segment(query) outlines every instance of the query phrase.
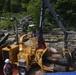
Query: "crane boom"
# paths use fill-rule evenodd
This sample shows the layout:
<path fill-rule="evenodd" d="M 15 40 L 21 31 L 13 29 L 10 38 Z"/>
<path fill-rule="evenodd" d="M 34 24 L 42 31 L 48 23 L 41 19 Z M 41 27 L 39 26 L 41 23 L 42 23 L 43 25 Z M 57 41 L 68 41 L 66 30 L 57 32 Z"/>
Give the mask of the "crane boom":
<path fill-rule="evenodd" d="M 49 0 L 42 0 L 43 3 L 46 4 L 50 11 L 56 21 L 58 25 L 62 30 L 63 32 L 68 34 L 68 33 L 64 27 L 60 19 L 59 18 L 58 14 L 56 13 L 51 4 Z"/>
<path fill-rule="evenodd" d="M 40 37 L 43 37 L 42 33 L 43 35 L 42 31 L 43 33 L 42 27 L 43 29 L 42 25 L 43 26 L 44 15 L 45 9 L 45 4 L 49 9 L 49 10 L 53 16 L 56 21 L 58 25 L 62 30 L 63 31 L 65 36 L 64 39 L 65 44 L 64 44 L 67 49 L 67 42 L 68 32 L 63 25 L 60 19 L 59 18 L 58 14 L 56 13 L 52 6 L 50 2 L 50 0 L 42 0 L 42 4 L 40 16 L 40 22 L 39 26 L 40 30 Z"/>

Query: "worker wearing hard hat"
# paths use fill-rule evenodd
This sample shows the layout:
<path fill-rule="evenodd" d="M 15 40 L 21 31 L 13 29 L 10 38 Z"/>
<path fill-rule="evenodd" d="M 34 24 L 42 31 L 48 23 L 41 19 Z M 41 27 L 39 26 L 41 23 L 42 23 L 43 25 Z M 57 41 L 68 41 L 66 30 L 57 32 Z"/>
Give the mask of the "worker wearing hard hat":
<path fill-rule="evenodd" d="M 3 68 L 4 75 L 12 75 L 14 68 L 14 67 L 10 60 L 8 59 L 6 59 L 5 62 L 5 64 Z"/>

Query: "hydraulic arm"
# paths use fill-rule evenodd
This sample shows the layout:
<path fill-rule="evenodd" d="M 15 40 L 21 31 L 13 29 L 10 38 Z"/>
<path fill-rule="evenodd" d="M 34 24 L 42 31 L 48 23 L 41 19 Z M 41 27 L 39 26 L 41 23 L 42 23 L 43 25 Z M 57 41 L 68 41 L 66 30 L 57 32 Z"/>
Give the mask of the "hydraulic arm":
<path fill-rule="evenodd" d="M 68 33 L 62 24 L 62 22 L 60 20 L 58 15 L 55 11 L 50 3 L 50 1 L 48 0 L 41 0 L 44 1 L 42 2 L 46 4 L 54 18 L 59 26 L 65 34 L 69 34 Z"/>
<path fill-rule="evenodd" d="M 46 5 L 49 9 L 49 10 L 53 16 L 56 21 L 58 25 L 62 30 L 64 33 L 64 42 L 63 55 L 65 57 L 68 59 L 72 60 L 71 58 L 71 56 L 72 58 L 71 53 L 68 48 L 68 41 L 67 40 L 69 32 L 66 30 L 61 21 L 59 18 L 59 16 L 55 11 L 52 6 L 50 2 L 50 0 L 42 0 L 42 5 L 41 9 L 40 18 L 39 31 L 40 29 L 39 34 L 39 36 L 42 40 L 43 38 L 43 24 L 45 11 L 45 7 Z M 67 55 L 68 53 L 68 57 Z M 69 61 L 70 60 L 68 60 L 68 61 Z"/>
<path fill-rule="evenodd" d="M 52 6 L 50 2 L 50 0 L 42 0 L 42 4 L 40 17 L 40 22 L 39 26 L 40 32 L 40 37 L 44 37 L 42 36 L 43 32 L 42 27 L 43 29 L 42 25 L 43 26 L 44 17 L 45 11 L 45 4 L 49 9 L 49 10 L 53 16 L 56 21 L 58 25 L 62 30 L 63 31 L 65 36 L 64 39 L 64 48 L 68 49 L 67 48 L 68 41 L 67 43 L 68 32 L 64 27 L 60 19 L 59 18 L 58 14 L 56 13 Z"/>

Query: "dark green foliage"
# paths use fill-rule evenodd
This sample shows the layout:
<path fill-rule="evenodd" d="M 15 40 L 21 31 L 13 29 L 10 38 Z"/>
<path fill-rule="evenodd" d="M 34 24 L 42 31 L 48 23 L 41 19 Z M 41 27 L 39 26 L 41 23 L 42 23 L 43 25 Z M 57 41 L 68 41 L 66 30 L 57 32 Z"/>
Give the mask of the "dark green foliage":
<path fill-rule="evenodd" d="M 62 21 L 66 24 L 64 25 L 68 28 L 73 26 L 76 27 L 76 0 L 57 0 L 56 4 L 54 6 L 55 9 L 58 13 L 62 19 Z"/>
<path fill-rule="evenodd" d="M 5 0 L 2 11 L 5 12 L 10 12 L 10 0 Z"/>
<path fill-rule="evenodd" d="M 1 13 L 0 16 L 1 16 L 6 13 L 10 12 L 11 13 L 20 13 L 25 12 L 30 16 L 33 18 L 33 23 L 39 24 L 40 12 L 41 4 L 42 0 L 0 0 L 0 14 L 2 11 L 2 15 Z M 57 13 L 58 15 L 59 13 L 60 18 L 64 24 L 63 25 L 68 29 L 75 29 L 76 27 L 76 0 L 50 0 L 50 2 Z M 52 15 L 49 11 L 48 8 L 47 8 L 45 12 L 45 20 L 44 18 L 45 23 L 52 23 L 56 25 L 56 21 L 54 19 Z M 22 17 L 22 14 L 21 15 Z"/>
<path fill-rule="evenodd" d="M 33 19 L 35 22 L 36 23 L 38 24 L 39 22 L 40 14 L 41 4 L 41 0 L 31 0 L 29 3 L 28 7 L 27 8 L 28 15 L 29 13 L 30 15 Z"/>
<path fill-rule="evenodd" d="M 11 12 L 16 13 L 20 12 L 22 7 L 21 6 L 21 0 L 11 0 L 10 6 L 11 8 Z"/>
<path fill-rule="evenodd" d="M 29 3 L 30 0 L 22 0 L 21 2 L 23 11 L 27 11 L 27 7 Z"/>
<path fill-rule="evenodd" d="M 5 0 L 0 0 L 0 10 L 1 12 L 5 1 Z"/>

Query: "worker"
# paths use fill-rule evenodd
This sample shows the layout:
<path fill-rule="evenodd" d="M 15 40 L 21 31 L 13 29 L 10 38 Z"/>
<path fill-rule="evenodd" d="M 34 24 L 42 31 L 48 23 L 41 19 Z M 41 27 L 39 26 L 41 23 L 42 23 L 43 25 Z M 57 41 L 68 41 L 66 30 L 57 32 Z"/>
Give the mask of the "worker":
<path fill-rule="evenodd" d="M 3 68 L 4 75 L 12 75 L 14 70 L 14 66 L 9 59 L 6 59 L 5 62 L 5 64 Z"/>
<path fill-rule="evenodd" d="M 33 30 L 32 33 L 32 35 L 30 36 L 34 37 L 38 37 L 37 31 L 35 30 Z"/>

